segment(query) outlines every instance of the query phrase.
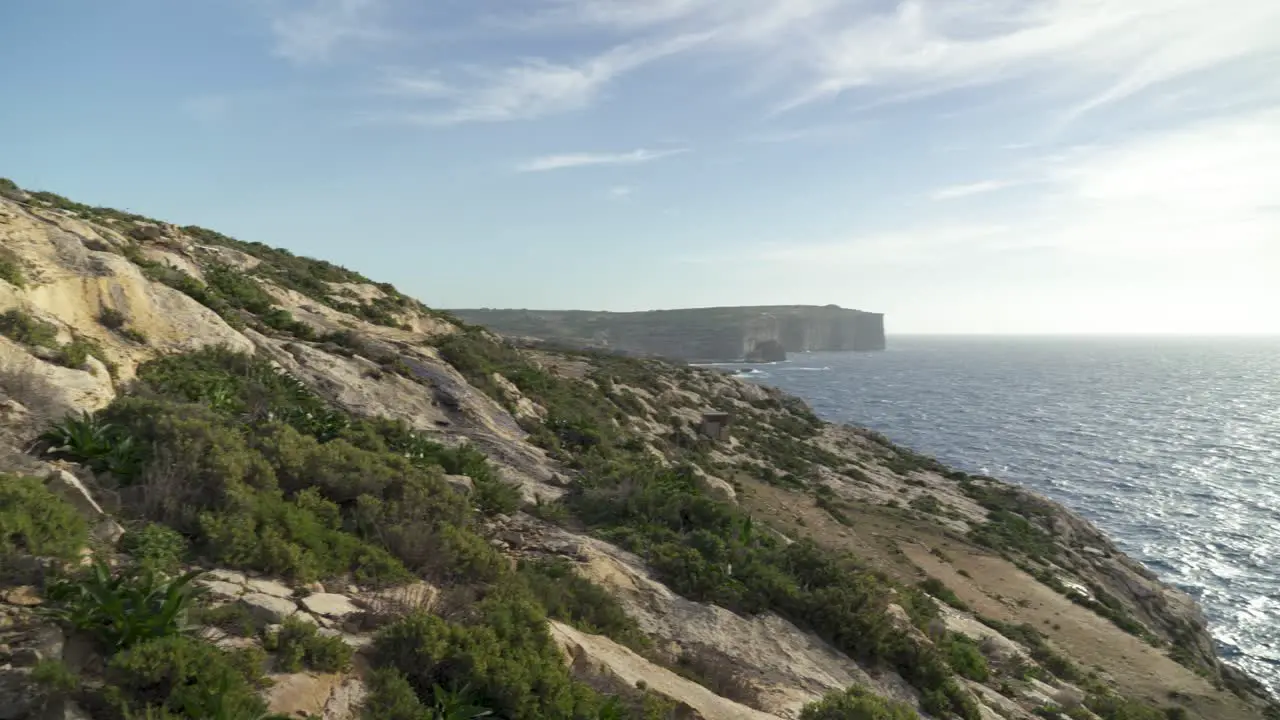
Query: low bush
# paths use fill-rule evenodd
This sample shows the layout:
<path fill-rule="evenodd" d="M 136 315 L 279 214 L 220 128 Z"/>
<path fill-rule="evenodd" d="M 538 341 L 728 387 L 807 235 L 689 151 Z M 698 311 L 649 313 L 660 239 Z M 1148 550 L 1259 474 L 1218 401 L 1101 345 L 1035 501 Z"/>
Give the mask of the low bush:
<path fill-rule="evenodd" d="M 950 633 L 943 643 L 948 663 L 958 674 L 968 679 L 984 683 L 990 676 L 990 671 L 988 665 L 977 644 L 966 636 Z"/>
<path fill-rule="evenodd" d="M 920 583 L 919 588 L 930 595 L 944 602 L 948 605 L 962 611 L 969 611 L 969 606 L 965 603 L 949 588 L 939 580 L 931 577 Z"/>
<path fill-rule="evenodd" d="M 831 692 L 820 700 L 808 704 L 801 711 L 800 720 L 915 720 L 918 716 L 910 706 L 880 697 L 859 686 L 852 686 L 846 690 Z"/>
<path fill-rule="evenodd" d="M 0 565 L 9 565 L 9 559 L 16 554 L 53 557 L 69 560 L 76 558 L 88 541 L 88 526 L 76 509 L 59 496 L 49 491 L 39 479 L 0 474 Z"/>
<path fill-rule="evenodd" d="M 278 669 L 285 672 L 298 672 L 304 669 L 332 673 L 343 671 L 351 665 L 352 650 L 341 638 L 320 635 L 317 626 L 292 616 L 286 619 L 279 630 L 267 636 L 264 645 L 267 650 L 276 653 Z"/>
<path fill-rule="evenodd" d="M 126 317 L 122 312 L 113 308 L 106 307 L 101 310 L 98 317 L 98 322 L 105 327 L 112 330 L 119 330 L 125 326 L 126 322 Z"/>
<path fill-rule="evenodd" d="M 33 347 L 58 348 L 57 333 L 57 328 L 52 324 L 34 317 L 20 309 L 14 308 L 0 314 L 0 334 L 18 343 Z"/>
<path fill-rule="evenodd" d="M 10 251 L 6 249 L 0 249 L 0 279 L 16 287 L 21 288 L 25 287 L 26 281 L 24 273 L 19 259 Z"/>
<path fill-rule="evenodd" d="M 510 720 L 579 720 L 593 717 L 602 700 L 587 687 L 572 679 L 559 651 L 549 635 L 542 610 L 531 599 L 494 594 L 477 604 L 471 623 L 453 623 L 433 615 L 413 614 L 382 630 L 375 641 L 376 658 L 380 666 L 393 668 L 402 674 L 421 701 L 433 698 L 436 686 L 455 691 L 470 686 L 472 696 L 467 700 Z"/>
<path fill-rule="evenodd" d="M 163 717 L 186 718 L 208 718 L 212 720 L 263 720 L 267 707 L 256 690 L 265 683 L 259 658 L 246 652 L 224 651 L 208 643 L 188 637 L 172 636 L 143 642 L 111 658 L 107 669 L 105 694 L 108 704 L 124 717 Z"/>
<path fill-rule="evenodd" d="M 184 536 L 169 527 L 154 523 L 148 523 L 138 528 L 130 530 L 123 535 L 120 542 L 121 549 L 129 555 L 137 566 L 147 568 L 159 573 L 171 574 L 178 570 L 187 552 L 189 543 Z"/>
<path fill-rule="evenodd" d="M 568 623 L 585 632 L 605 635 L 637 651 L 651 647 L 651 641 L 643 633 L 634 619 L 628 615 L 617 600 L 605 590 L 580 575 L 569 562 L 561 559 L 522 562 L 519 568 L 519 575 L 551 617 Z"/>
<path fill-rule="evenodd" d="M 186 625 L 186 614 L 195 593 L 191 583 L 199 573 L 190 573 L 171 580 L 158 575 L 148 568 L 128 569 L 115 573 L 101 561 L 96 561 L 85 574 L 56 580 L 48 586 L 46 593 L 51 605 L 48 614 L 73 628 L 91 635 L 109 652 L 117 652 L 143 641 L 177 635 Z"/>

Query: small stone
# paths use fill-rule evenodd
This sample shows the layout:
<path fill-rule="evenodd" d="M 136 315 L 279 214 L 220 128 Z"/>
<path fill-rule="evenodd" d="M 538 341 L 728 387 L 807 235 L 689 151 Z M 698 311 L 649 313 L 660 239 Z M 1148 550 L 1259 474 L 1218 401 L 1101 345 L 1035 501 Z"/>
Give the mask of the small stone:
<path fill-rule="evenodd" d="M 507 531 L 502 533 L 501 539 L 510 546 L 516 548 L 524 547 L 525 541 L 523 534 L 515 531 Z"/>
<path fill-rule="evenodd" d="M 262 593 L 249 593 L 239 598 L 239 602 L 246 607 L 255 619 L 263 623 L 279 623 L 298 612 L 294 602 L 284 598 Z"/>
<path fill-rule="evenodd" d="M 5 593 L 4 599 L 7 603 L 23 607 L 32 607 L 40 605 L 43 601 L 39 596 L 34 586 L 24 585 L 12 589 Z"/>
<path fill-rule="evenodd" d="M 37 649 L 29 647 L 15 649 L 12 653 L 10 662 L 15 667 L 32 667 L 38 664 L 47 658 Z"/>
<path fill-rule="evenodd" d="M 249 579 L 246 584 L 250 591 L 282 598 L 287 598 L 293 596 L 293 589 L 286 585 L 277 581 L 266 579 Z"/>
<path fill-rule="evenodd" d="M 38 651 L 44 659 L 62 659 L 65 643 L 65 635 L 62 629 L 55 625 L 43 625 L 34 630 L 28 638 L 28 645 Z"/>
<path fill-rule="evenodd" d="M 361 610 L 344 595 L 329 593 L 316 593 L 302 599 L 301 603 L 303 607 L 312 613 L 333 618 L 341 618 Z"/>
<path fill-rule="evenodd" d="M 324 585 L 319 582 L 312 582 L 303 586 L 303 589 L 312 594 L 326 592 Z"/>

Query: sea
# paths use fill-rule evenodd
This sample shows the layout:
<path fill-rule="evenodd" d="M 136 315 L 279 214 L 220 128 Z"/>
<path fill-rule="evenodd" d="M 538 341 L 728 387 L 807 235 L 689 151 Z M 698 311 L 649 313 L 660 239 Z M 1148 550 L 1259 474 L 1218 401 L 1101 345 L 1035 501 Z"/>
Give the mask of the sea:
<path fill-rule="evenodd" d="M 987 474 L 1024 485 L 1065 504 L 1101 527 L 1124 551 L 1202 603 L 1222 656 L 1280 694 L 1280 338 L 1066 337 L 903 337 L 891 337 L 884 353 L 793 353 L 787 362 L 737 367 L 742 376 L 802 396 L 824 419 L 875 428 L 896 442 L 963 470 Z"/>

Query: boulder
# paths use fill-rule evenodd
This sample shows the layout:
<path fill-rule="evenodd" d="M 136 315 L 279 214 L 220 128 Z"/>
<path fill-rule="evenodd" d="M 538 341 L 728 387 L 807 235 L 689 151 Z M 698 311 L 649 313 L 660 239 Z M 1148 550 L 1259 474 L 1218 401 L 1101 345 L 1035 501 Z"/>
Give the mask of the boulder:
<path fill-rule="evenodd" d="M 447 474 L 442 477 L 453 489 L 462 494 L 467 495 L 471 493 L 474 489 L 474 482 L 469 476 L 463 475 Z"/>
<path fill-rule="evenodd" d="M 341 618 L 362 611 L 350 599 L 343 595 L 331 593 L 315 593 L 302 599 L 301 604 L 308 611 L 314 614 L 331 618 Z"/>
<path fill-rule="evenodd" d="M 214 579 L 202 579 L 197 583 L 206 590 L 208 594 L 216 598 L 234 600 L 242 596 L 246 591 L 245 587 L 241 585 Z"/>
<path fill-rule="evenodd" d="M 249 579 L 245 584 L 249 591 L 282 598 L 287 598 L 293 596 L 293 589 L 286 585 L 277 581 L 268 579 Z"/>
<path fill-rule="evenodd" d="M 293 601 L 273 595 L 255 592 L 251 592 L 239 598 L 239 602 L 248 609 L 254 619 L 262 623 L 269 624 L 281 623 L 285 619 L 294 615 L 297 611 L 297 606 Z"/>

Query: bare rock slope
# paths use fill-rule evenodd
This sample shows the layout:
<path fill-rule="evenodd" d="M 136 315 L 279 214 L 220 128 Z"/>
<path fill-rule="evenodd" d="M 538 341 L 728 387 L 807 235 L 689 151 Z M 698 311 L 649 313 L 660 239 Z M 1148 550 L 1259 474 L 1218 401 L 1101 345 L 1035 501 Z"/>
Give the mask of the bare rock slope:
<path fill-rule="evenodd" d="M 1277 712 L 1258 685 L 1219 661 L 1196 603 L 1123 555 L 1095 528 L 1063 507 L 996 480 L 955 472 L 865 431 L 822 423 L 798 400 L 721 374 L 657 361 L 518 348 L 346 269 L 190 226 L 185 228 L 5 185 L 0 194 L 0 499 L 0 718 L 115 717 L 153 707 L 176 717 L 249 717 L 266 710 L 292 717 L 434 717 L 461 702 L 508 717 L 892 718 L 908 715 L 967 718 L 1261 718 Z M 119 640 L 89 618 L 56 613 L 92 558 L 123 578 L 139 567 L 202 571 L 190 612 L 200 631 L 172 638 Z M 248 687 L 242 709 L 199 710 L 195 691 L 131 676 L 145 654 L 178 641 L 187 653 L 215 652 L 255 669 L 226 687 Z M 698 431 L 703 412 L 731 412 L 732 436 L 713 441 Z M 70 684 L 50 681 L 50 661 L 80 679 Z"/>

